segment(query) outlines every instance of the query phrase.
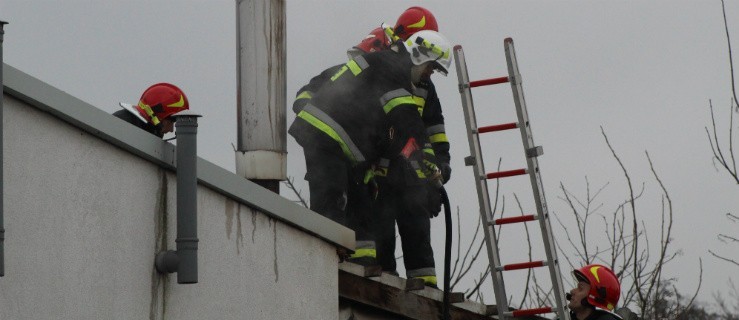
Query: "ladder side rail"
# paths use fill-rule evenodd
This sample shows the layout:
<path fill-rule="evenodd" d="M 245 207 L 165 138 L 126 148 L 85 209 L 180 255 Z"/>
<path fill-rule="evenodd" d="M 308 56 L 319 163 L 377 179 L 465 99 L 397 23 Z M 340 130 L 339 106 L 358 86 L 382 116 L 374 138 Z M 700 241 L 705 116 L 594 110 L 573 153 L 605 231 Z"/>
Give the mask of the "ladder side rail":
<path fill-rule="evenodd" d="M 511 38 L 507 38 L 504 42 L 505 49 L 508 66 L 509 76 L 517 111 L 520 129 L 525 148 L 529 174 L 535 199 L 537 212 L 540 218 L 539 222 L 545 247 L 547 258 L 550 262 L 548 266 L 553 288 L 552 288 L 556 303 L 558 307 L 557 310 L 558 318 L 564 320 L 569 320 L 569 314 L 566 309 L 565 294 L 557 256 L 555 243 L 553 237 L 543 186 L 539 170 L 537 156 L 529 154 L 528 150 L 533 150 L 535 146 L 529 122 L 523 91 L 521 78 L 517 63 L 513 42 Z"/>
<path fill-rule="evenodd" d="M 493 216 L 487 182 L 485 177 L 484 164 L 482 160 L 481 148 L 477 131 L 477 124 L 469 83 L 469 78 L 464 53 L 461 46 L 457 44 L 454 48 L 455 61 L 459 84 L 470 150 L 472 156 L 474 161 L 473 168 L 476 188 L 478 193 L 478 199 L 480 207 L 480 216 L 483 224 L 488 256 L 490 263 L 491 275 L 495 292 L 496 304 L 499 316 L 509 311 L 506 292 L 502 272 L 496 271 L 496 267 L 501 265 L 493 222 Z"/>

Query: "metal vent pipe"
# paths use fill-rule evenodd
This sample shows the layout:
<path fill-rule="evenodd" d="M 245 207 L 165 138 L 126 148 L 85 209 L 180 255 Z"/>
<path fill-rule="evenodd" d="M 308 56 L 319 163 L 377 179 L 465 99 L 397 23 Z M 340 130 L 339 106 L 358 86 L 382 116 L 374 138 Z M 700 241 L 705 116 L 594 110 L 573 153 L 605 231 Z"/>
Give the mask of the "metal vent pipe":
<path fill-rule="evenodd" d="M 177 272 L 179 284 L 190 284 L 198 282 L 197 252 L 198 248 L 197 227 L 197 145 L 196 141 L 197 131 L 197 119 L 199 115 L 186 111 L 173 115 L 176 119 L 176 135 L 177 149 L 176 153 L 177 165 L 177 198 L 176 202 L 177 208 L 177 226 L 176 251 L 167 251 L 157 254 L 155 263 L 157 271 L 161 273 L 168 273 Z"/>
<path fill-rule="evenodd" d="M 286 140 L 286 17 L 285 0 L 236 0 L 237 28 L 237 125 L 238 135 L 236 157 L 236 173 L 274 192 L 279 193 L 279 182 L 286 179 L 286 167 L 287 159 Z"/>
<path fill-rule="evenodd" d="M 3 59 L 2 46 L 4 35 L 4 25 L 8 23 L 4 21 L 0 21 L 0 93 L 2 93 L 0 96 L 0 159 L 3 159 L 3 130 L 2 126 L 3 120 L 3 104 L 4 96 L 3 73 L 3 66 L 4 64 Z M 4 204 L 3 200 L 4 196 L 3 181 L 4 181 L 3 174 L 3 168 L 0 164 L 0 277 L 4 277 L 4 245 L 5 233 L 3 216 L 4 210 Z"/>

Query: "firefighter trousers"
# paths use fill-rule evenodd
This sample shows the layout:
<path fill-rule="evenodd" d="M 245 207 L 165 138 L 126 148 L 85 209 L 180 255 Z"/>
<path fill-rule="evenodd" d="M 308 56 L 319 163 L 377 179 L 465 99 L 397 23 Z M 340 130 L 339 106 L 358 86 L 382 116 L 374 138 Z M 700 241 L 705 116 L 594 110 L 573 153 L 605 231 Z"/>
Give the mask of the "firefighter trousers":
<path fill-rule="evenodd" d="M 310 209 L 328 218 L 354 230 L 356 237 L 356 251 L 353 257 L 366 256 L 375 259 L 375 242 L 371 230 L 375 229 L 368 215 L 372 214 L 372 200 L 365 184 L 361 180 L 361 173 L 348 162 L 344 154 L 339 150 L 331 150 L 334 148 L 304 148 L 307 172 L 305 178 L 309 182 L 310 196 Z"/>
<path fill-rule="evenodd" d="M 310 196 L 310 209 L 326 217 L 343 225 L 346 225 L 346 216 L 345 211 L 347 203 L 347 188 L 352 168 L 343 155 L 330 148 L 304 148 L 306 164 L 306 171 L 305 180 L 309 182 Z"/>
<path fill-rule="evenodd" d="M 377 245 L 377 257 L 383 271 L 396 272 L 395 248 L 396 244 L 395 233 L 395 223 L 397 222 L 398 231 L 401 240 L 404 264 L 406 269 L 406 278 L 423 278 L 427 285 L 436 285 L 436 276 L 434 258 L 430 240 L 430 218 L 427 197 L 427 188 L 423 185 L 406 185 L 401 187 L 381 183 L 379 189 L 379 195 L 375 205 L 375 212 L 377 223 L 375 234 Z"/>

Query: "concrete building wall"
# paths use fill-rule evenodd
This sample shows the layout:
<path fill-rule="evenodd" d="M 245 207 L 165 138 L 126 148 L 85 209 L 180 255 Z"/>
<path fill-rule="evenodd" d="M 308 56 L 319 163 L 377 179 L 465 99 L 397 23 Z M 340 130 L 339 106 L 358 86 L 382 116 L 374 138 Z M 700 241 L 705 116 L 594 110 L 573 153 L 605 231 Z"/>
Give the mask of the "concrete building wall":
<path fill-rule="evenodd" d="M 202 184 L 198 188 L 199 284 L 177 285 L 176 274 L 160 275 L 154 269 L 154 255 L 164 249 L 174 250 L 176 233 L 176 180 L 173 172 L 118 147 L 9 95 L 4 94 L 3 138 L 5 249 L 5 276 L 0 279 L 0 319 L 330 319 L 338 317 L 338 275 L 335 245 L 305 230 L 265 214 Z"/>

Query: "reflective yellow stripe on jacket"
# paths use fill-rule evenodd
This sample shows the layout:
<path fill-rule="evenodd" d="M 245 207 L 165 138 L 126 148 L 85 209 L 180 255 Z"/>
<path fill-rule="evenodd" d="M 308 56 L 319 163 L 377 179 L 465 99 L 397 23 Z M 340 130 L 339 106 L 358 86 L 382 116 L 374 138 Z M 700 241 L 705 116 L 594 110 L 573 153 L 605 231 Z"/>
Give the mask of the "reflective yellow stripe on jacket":
<path fill-rule="evenodd" d="M 386 114 L 390 113 L 394 108 L 400 105 L 404 104 L 408 104 L 416 106 L 419 110 L 419 113 L 422 113 L 425 103 L 425 99 L 421 97 L 417 97 L 413 95 L 405 89 L 397 89 L 384 94 L 380 99 L 380 101 Z"/>
<path fill-rule="evenodd" d="M 419 114 L 423 116 L 423 113 L 427 96 L 428 96 L 428 92 L 426 89 L 422 88 L 415 88 L 414 93 L 414 99 L 418 107 Z"/>
<path fill-rule="evenodd" d="M 350 70 L 354 76 L 358 75 L 365 69 L 369 67 L 368 63 L 362 56 L 358 56 L 348 62 L 337 71 L 329 80 L 334 81 L 337 79 L 348 70 Z"/>
<path fill-rule="evenodd" d="M 306 99 L 312 99 L 312 93 L 309 91 L 302 91 L 295 99 L 295 100 Z"/>
<path fill-rule="evenodd" d="M 427 135 L 429 136 L 429 141 L 432 143 L 447 143 L 449 142 L 446 134 L 445 133 L 445 128 L 444 124 L 440 124 L 436 125 L 430 126 L 426 128 Z"/>
<path fill-rule="evenodd" d="M 350 160 L 354 164 L 365 161 L 365 159 L 358 147 L 354 143 L 344 129 L 328 115 L 313 105 L 309 104 L 296 116 L 303 119 L 329 136 L 339 144 L 343 152 Z"/>
<path fill-rule="evenodd" d="M 410 161 L 409 163 L 416 173 L 419 179 L 426 179 L 426 176 L 423 171 L 421 167 L 417 161 Z"/>

